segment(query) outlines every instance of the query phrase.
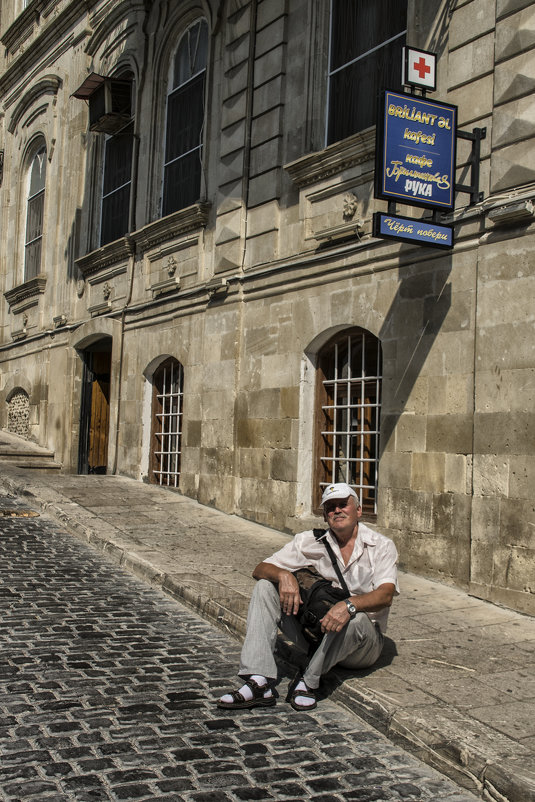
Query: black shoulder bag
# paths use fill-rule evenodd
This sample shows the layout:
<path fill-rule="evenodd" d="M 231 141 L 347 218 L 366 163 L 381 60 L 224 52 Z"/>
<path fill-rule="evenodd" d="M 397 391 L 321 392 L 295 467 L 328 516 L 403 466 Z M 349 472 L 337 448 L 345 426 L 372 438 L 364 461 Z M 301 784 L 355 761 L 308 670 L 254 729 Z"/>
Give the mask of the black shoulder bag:
<path fill-rule="evenodd" d="M 303 568 L 293 572 L 299 584 L 301 603 L 297 616 L 298 621 L 302 627 L 303 634 L 312 646 L 317 646 L 323 637 L 320 621 L 331 607 L 338 602 L 349 597 L 350 593 L 339 567 L 336 557 L 326 537 L 327 531 L 320 529 L 313 529 L 314 536 L 318 542 L 322 539 L 342 588 L 335 587 L 312 567 Z"/>

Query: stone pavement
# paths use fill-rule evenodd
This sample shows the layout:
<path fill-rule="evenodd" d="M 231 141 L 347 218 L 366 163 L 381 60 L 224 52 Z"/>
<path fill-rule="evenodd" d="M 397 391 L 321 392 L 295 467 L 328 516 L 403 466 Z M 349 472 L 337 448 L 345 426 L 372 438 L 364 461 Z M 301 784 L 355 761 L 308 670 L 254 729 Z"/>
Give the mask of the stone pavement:
<path fill-rule="evenodd" d="M 280 703 L 273 708 L 236 711 L 232 716 L 216 707 L 215 700 L 234 682 L 240 644 L 193 611 L 110 562 L 103 555 L 69 534 L 49 516 L 21 517 L 23 501 L 0 494 L 0 505 L 5 511 L 0 528 L 0 563 L 2 570 L 0 598 L 0 802 L 251 802 L 255 800 L 289 802 L 476 802 L 477 798 L 417 759 L 351 713 L 327 698 L 313 711 L 296 714 L 289 705 Z M 290 673 L 280 680 L 286 686 Z"/>
<path fill-rule="evenodd" d="M 535 620 L 470 597 L 461 591 L 402 572 L 401 595 L 393 604 L 384 655 L 377 666 L 361 672 L 331 672 L 324 685 L 330 700 L 345 706 L 464 786 L 490 799 L 523 802 L 535 801 Z M 23 496 L 28 508 L 47 513 L 108 557 L 148 583 L 180 600 L 239 639 L 243 634 L 254 565 L 289 540 L 285 534 L 203 506 L 175 492 L 116 476 L 91 477 L 65 475 L 53 470 L 20 467 L 21 461 L 0 458 L 0 486 L 7 492 Z M 281 657 L 292 660 L 297 654 L 281 641 Z"/>

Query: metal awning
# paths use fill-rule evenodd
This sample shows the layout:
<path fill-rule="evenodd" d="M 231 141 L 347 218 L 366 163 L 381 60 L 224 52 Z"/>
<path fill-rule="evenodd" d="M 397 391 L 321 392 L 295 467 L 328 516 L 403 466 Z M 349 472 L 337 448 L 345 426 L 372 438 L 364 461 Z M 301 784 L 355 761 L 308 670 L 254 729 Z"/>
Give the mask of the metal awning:
<path fill-rule="evenodd" d="M 71 96 L 80 99 L 88 100 L 91 95 L 106 81 L 105 77 L 92 72 L 84 81 L 81 85 Z"/>

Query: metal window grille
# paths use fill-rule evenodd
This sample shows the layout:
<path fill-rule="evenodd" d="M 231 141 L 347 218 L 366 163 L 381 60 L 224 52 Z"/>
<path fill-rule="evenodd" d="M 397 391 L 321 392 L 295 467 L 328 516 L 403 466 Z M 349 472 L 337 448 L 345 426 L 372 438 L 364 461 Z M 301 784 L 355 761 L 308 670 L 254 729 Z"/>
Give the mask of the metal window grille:
<path fill-rule="evenodd" d="M 173 487 L 179 487 L 181 456 L 182 414 L 183 394 L 183 369 L 181 364 L 175 360 L 167 360 L 155 374 L 154 382 L 153 423 L 152 481 L 158 484 Z"/>
<path fill-rule="evenodd" d="M 322 357 L 322 399 L 321 408 L 322 420 L 320 454 L 321 472 L 319 485 L 322 491 L 329 483 L 345 482 L 354 488 L 361 499 L 363 510 L 374 515 L 377 511 L 377 488 L 379 445 L 379 429 L 381 398 L 381 350 L 379 341 L 372 334 L 360 332 L 346 335 L 331 345 Z"/>
<path fill-rule="evenodd" d="M 376 120 L 377 98 L 381 90 L 386 87 L 393 89 L 401 88 L 401 50 L 406 41 L 407 13 L 407 4 L 406 0 L 331 0 L 330 43 L 327 107 L 328 111 L 327 144 L 333 143 L 375 124 Z"/>

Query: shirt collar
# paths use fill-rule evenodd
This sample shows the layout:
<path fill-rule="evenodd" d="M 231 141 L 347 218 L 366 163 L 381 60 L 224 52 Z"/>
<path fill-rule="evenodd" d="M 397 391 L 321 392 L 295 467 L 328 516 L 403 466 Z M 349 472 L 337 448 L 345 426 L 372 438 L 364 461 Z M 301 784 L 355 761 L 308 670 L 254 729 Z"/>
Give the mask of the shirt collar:
<path fill-rule="evenodd" d="M 373 547 L 377 546 L 373 531 L 359 520 L 357 537 L 352 555 L 347 565 L 360 558 L 364 552 L 364 548 L 368 546 Z M 336 538 L 329 528 L 328 530 L 328 534 L 331 544 L 336 550 L 337 554 L 341 556 L 340 547 Z"/>

